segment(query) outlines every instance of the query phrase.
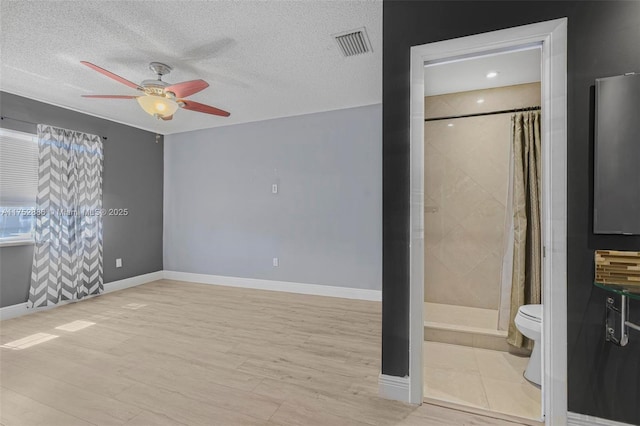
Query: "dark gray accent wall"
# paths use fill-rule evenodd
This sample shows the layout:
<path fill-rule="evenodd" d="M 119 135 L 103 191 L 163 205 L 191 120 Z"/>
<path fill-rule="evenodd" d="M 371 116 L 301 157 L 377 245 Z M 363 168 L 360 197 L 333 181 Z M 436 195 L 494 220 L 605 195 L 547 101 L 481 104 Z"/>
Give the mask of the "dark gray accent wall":
<path fill-rule="evenodd" d="M 25 302 L 28 298 L 32 259 L 33 257 L 33 244 L 25 245 L 4 247 L 0 247 L 0 307 L 9 306 Z"/>
<path fill-rule="evenodd" d="M 593 88 L 595 79 L 640 70 L 640 1 L 547 2 L 500 1 L 492 2 L 431 1 L 423 2 L 385 0 L 383 4 L 383 307 L 382 370 L 385 375 L 404 376 L 408 373 L 409 321 L 409 198 L 410 46 L 423 44 L 564 17 L 568 18 L 568 333 L 568 394 L 570 411 L 640 425 L 640 333 L 631 330 L 629 346 L 621 348 L 605 342 L 603 325 L 605 292 L 593 286 L 595 249 L 640 250 L 640 237 L 593 235 Z M 631 302 L 632 320 L 640 321 L 640 302 Z M 629 191 L 640 191 L 638 187 L 630 187 Z"/>
<path fill-rule="evenodd" d="M 158 144 L 154 133 L 0 91 L 0 110 L 2 115 L 29 122 L 47 124 L 108 137 L 104 141 L 103 208 L 128 208 L 129 216 L 104 216 L 103 239 L 104 283 L 162 270 L 163 180 L 163 141 L 161 137 Z M 27 301 L 33 250 L 33 245 L 0 247 L 0 307 L 9 306 Z M 35 125 L 9 119 L 0 121 L 0 126 L 27 132 L 36 132 Z M 115 268 L 115 258 L 123 258 L 123 268 Z"/>
<path fill-rule="evenodd" d="M 380 290 L 381 286 L 382 219 L 381 162 L 381 105 L 374 105 L 209 129 L 166 136 L 165 152 L 165 269 L 184 272 Z M 272 266 L 273 257 L 279 257 L 279 267 Z M 272 184 L 278 184 L 278 194 L 272 194 Z"/>

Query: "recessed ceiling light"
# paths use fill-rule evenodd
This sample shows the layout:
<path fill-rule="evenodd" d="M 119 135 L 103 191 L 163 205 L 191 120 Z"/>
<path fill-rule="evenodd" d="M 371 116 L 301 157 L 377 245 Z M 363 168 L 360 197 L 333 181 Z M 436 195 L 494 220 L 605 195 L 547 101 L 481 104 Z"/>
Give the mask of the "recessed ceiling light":
<path fill-rule="evenodd" d="M 489 78 L 495 78 L 498 74 L 498 72 L 494 71 L 489 71 L 491 72 L 487 73 L 486 77 Z"/>
<path fill-rule="evenodd" d="M 477 100 L 478 105 L 479 104 L 480 104 L 484 103 L 484 99 L 480 98 Z"/>
<path fill-rule="evenodd" d="M 452 127 L 455 125 L 452 123 L 448 123 L 447 125 L 448 127 Z"/>

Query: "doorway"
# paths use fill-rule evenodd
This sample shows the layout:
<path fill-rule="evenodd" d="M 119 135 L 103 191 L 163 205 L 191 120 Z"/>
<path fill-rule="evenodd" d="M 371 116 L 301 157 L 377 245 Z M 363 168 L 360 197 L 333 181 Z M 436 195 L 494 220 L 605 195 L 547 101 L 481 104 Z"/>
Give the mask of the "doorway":
<path fill-rule="evenodd" d="M 424 261 L 424 401 L 489 411 L 501 415 L 537 421 L 541 418 L 541 391 L 539 346 L 534 349 L 532 345 L 540 342 L 541 324 L 528 318 L 526 333 L 534 340 L 523 337 L 515 323 L 515 315 L 523 304 L 528 309 L 539 309 L 541 303 L 539 162 L 536 155 L 540 148 L 541 69 L 540 43 L 489 55 L 425 64 L 424 217 L 425 256 Z"/>
<path fill-rule="evenodd" d="M 414 403 L 421 403 L 423 398 L 423 379 L 425 230 L 424 217 L 425 208 L 424 165 L 425 152 L 424 133 L 425 101 L 424 64 L 442 63 L 489 55 L 534 45 L 540 45 L 541 61 L 541 126 L 542 130 L 541 167 L 541 242 L 545 255 L 542 259 L 542 321 L 541 352 L 542 416 L 548 424 L 563 424 L 566 420 L 567 403 L 566 386 L 566 141 L 566 19 L 551 21 L 413 47 L 411 51 L 411 176 L 410 225 L 411 229 L 410 266 L 410 313 L 409 400 Z"/>

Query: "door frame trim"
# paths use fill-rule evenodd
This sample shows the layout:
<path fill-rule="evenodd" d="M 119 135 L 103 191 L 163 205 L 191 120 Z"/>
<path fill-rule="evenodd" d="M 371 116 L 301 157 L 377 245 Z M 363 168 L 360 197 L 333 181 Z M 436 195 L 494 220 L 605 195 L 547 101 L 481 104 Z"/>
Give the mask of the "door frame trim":
<path fill-rule="evenodd" d="M 543 293 L 543 312 L 542 349 L 543 353 L 542 406 L 546 424 L 565 424 L 567 417 L 567 276 L 566 272 L 567 194 L 567 18 L 553 20 L 411 47 L 410 162 L 410 267 L 409 402 L 421 405 L 423 398 L 423 352 L 424 328 L 423 316 L 424 282 L 424 63 L 462 56 L 481 56 L 485 53 L 511 49 L 528 44 L 541 44 L 542 158 L 542 242 L 547 252 L 542 261 Z"/>

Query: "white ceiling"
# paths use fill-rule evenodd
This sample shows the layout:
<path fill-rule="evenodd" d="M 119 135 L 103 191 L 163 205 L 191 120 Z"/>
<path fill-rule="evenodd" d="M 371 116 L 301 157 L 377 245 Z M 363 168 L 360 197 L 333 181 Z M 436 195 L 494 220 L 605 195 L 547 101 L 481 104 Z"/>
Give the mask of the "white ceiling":
<path fill-rule="evenodd" d="M 171 1 L 16 1 L 0 0 L 1 49 L 0 90 L 24 96 L 163 134 L 380 103 L 382 96 L 382 1 Z M 144 112 L 134 100 L 81 99 L 82 94 L 137 94 L 139 93 L 80 64 L 81 60 L 91 62 L 136 83 L 156 77 L 147 67 L 150 61 L 165 62 L 175 69 L 163 79 L 171 83 L 203 78 L 211 87 L 188 98 L 232 112 L 230 118 L 224 118 L 180 109 L 171 122 L 158 121 Z M 363 27 L 367 29 L 374 53 L 344 58 L 331 34 Z"/>
<path fill-rule="evenodd" d="M 541 80 L 541 67 L 540 48 L 535 47 L 525 49 L 466 59 L 425 66 L 425 96 L 430 96 L 453 93 L 536 82 Z M 499 72 L 497 76 L 490 79 L 485 76 L 491 71 Z"/>

